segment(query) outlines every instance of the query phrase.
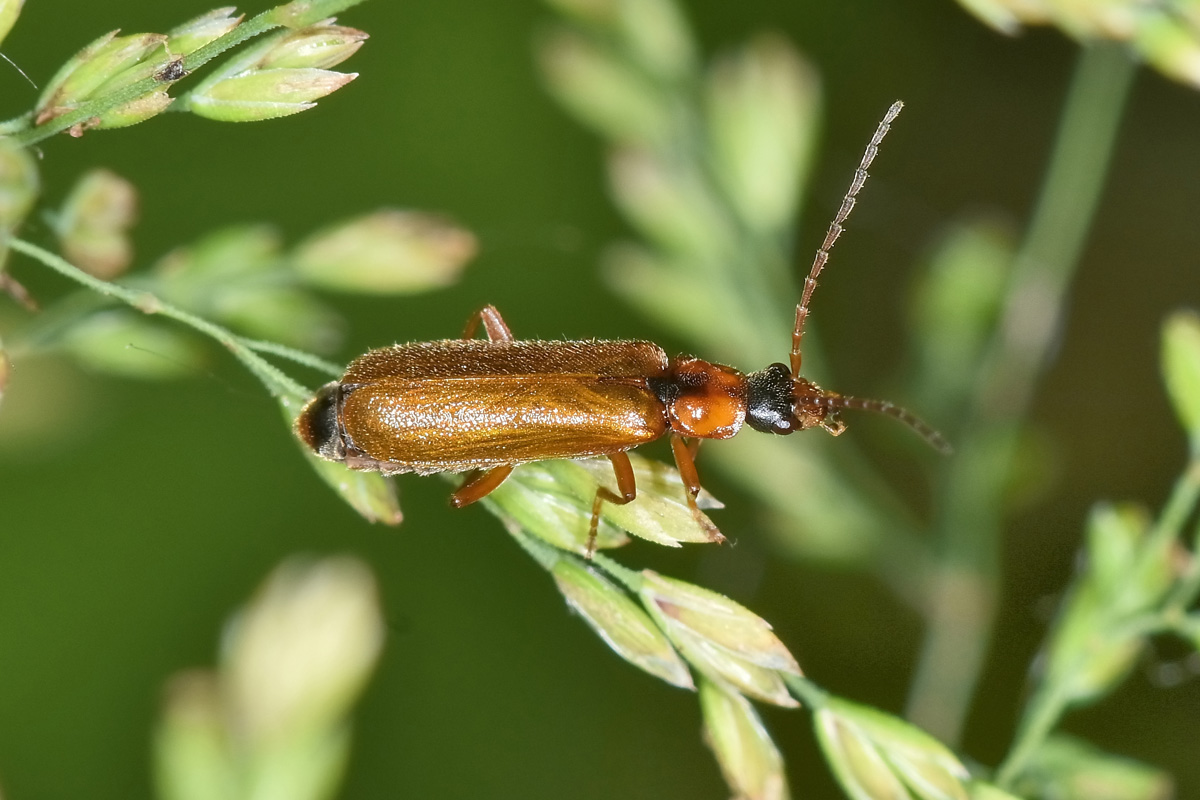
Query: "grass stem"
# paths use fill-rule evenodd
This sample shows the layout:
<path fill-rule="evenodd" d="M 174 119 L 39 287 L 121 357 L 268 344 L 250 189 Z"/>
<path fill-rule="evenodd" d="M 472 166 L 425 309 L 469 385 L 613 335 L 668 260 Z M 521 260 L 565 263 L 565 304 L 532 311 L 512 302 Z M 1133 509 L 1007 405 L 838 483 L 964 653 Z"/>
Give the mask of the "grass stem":
<path fill-rule="evenodd" d="M 1063 316 L 1065 294 L 1078 263 L 1102 190 L 1135 65 L 1123 45 L 1103 43 L 1082 48 L 1072 79 L 1046 175 L 1029 227 L 1016 257 L 1001 323 L 978 373 L 974 398 L 957 444 L 961 454 L 942 480 L 936 533 L 934 574 L 926 607 L 928 627 L 908 705 L 908 715 L 914 722 L 952 746 L 957 743 L 978 682 L 992 631 L 998 587 L 1004 489 L 1018 451 L 1019 431 Z"/>

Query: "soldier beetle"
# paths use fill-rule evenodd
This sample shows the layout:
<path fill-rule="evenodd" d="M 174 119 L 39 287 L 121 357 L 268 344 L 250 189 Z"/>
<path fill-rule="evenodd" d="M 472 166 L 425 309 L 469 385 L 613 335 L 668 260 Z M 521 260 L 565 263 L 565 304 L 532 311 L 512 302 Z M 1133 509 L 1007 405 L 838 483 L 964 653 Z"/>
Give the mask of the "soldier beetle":
<path fill-rule="evenodd" d="M 395 473 L 471 472 L 450 498 L 456 508 L 478 501 L 498 487 L 521 462 L 605 456 L 612 462 L 618 490 L 596 489 L 587 545 L 592 552 L 603 502 L 626 504 L 636 498 L 635 476 L 626 451 L 667 435 L 694 514 L 701 485 L 694 461 L 700 440 L 731 438 L 745 425 L 764 433 L 783 434 L 819 427 L 836 436 L 846 429 L 839 412 L 849 408 L 882 413 L 903 422 L 942 452 L 950 448 L 939 433 L 911 413 L 887 401 L 863 399 L 827 391 L 802 376 L 802 336 L 816 282 L 866 180 L 868 168 L 902 105 L 899 101 L 890 108 L 869 142 L 843 201 L 815 257 L 796 308 L 789 364 L 775 363 L 752 374 L 690 356 L 668 357 L 661 347 L 648 341 L 544 341 L 515 339 L 498 311 L 490 305 L 471 316 L 460 339 L 402 344 L 370 351 L 352 362 L 341 379 L 323 386 L 295 421 L 297 435 L 320 456 L 355 469 Z M 481 325 L 487 339 L 473 338 Z"/>

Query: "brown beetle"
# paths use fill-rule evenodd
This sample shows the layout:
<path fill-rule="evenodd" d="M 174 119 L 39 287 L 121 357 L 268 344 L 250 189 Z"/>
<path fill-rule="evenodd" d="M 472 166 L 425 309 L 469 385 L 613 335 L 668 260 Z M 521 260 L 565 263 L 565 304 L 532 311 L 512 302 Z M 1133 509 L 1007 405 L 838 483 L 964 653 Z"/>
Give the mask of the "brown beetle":
<path fill-rule="evenodd" d="M 451 497 L 456 508 L 473 503 L 495 490 L 521 462 L 606 455 L 613 465 L 619 494 L 599 487 L 593 503 L 588 552 L 594 545 L 602 502 L 628 503 L 636 497 L 635 477 L 626 451 L 668 434 L 692 512 L 699 514 L 695 499 L 701 488 L 694 460 L 700 440 L 730 438 L 746 424 L 758 431 L 780 435 L 819 426 L 837 436 L 845 429 L 838 412 L 848 408 L 876 411 L 903 421 L 941 451 L 949 448 L 939 433 L 908 412 L 888 402 L 855 398 L 829 392 L 800 376 L 802 335 L 816 281 L 867 177 L 867 169 L 902 105 L 893 104 L 872 138 L 807 277 L 796 312 L 789 366 L 778 362 L 750 375 L 687 355 L 670 359 L 658 345 L 644 341 L 516 341 L 496 308 L 489 305 L 470 318 L 461 339 L 404 344 L 370 351 L 350 364 L 342 379 L 324 386 L 295 421 L 298 436 L 319 455 L 357 469 L 392 473 L 474 472 Z M 488 339 L 472 338 L 481 323 Z"/>

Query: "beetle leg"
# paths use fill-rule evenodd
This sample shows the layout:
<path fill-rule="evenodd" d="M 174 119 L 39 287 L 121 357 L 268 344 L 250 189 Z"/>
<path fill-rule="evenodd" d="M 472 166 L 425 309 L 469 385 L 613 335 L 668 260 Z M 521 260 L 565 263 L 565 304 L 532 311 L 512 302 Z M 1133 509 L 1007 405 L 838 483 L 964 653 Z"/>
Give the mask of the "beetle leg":
<path fill-rule="evenodd" d="M 492 342 L 513 342 L 514 338 L 497 309 L 491 305 L 487 305 L 471 316 L 465 326 L 462 339 L 473 339 L 481 322 L 484 328 L 488 340 Z"/>
<path fill-rule="evenodd" d="M 619 493 L 615 493 L 603 486 L 599 486 L 594 497 L 588 537 L 584 557 L 591 559 L 595 551 L 601 508 L 605 501 L 618 505 L 626 504 L 636 499 L 636 481 L 630 460 L 625 451 L 607 455 L 613 467 Z"/>
<path fill-rule="evenodd" d="M 696 498 L 702 488 L 700 482 L 695 463 L 695 455 L 701 440 L 696 439 L 690 444 L 686 443 L 682 437 L 671 435 L 670 440 L 672 449 L 680 476 L 686 489 L 686 498 L 689 508 L 698 524 L 705 530 L 709 532 L 712 541 L 721 542 L 724 538 L 703 515 L 696 502 Z"/>
<path fill-rule="evenodd" d="M 501 485 L 514 469 L 514 465 L 501 465 L 480 473 L 475 473 L 469 476 L 458 489 L 451 496 L 450 500 L 453 507 L 460 508 L 480 500 L 485 497 Z"/>

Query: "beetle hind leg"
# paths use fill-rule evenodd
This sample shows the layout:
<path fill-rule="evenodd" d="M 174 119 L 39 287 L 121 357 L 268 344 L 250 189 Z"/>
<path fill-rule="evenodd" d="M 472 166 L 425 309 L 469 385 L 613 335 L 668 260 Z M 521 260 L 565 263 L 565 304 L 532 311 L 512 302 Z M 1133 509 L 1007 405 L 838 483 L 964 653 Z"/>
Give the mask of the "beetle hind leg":
<path fill-rule="evenodd" d="M 501 465 L 482 472 L 473 473 L 466 478 L 461 486 L 451 495 L 450 502 L 454 507 L 459 508 L 481 500 L 501 485 L 507 479 L 514 469 L 514 465 Z"/>
<path fill-rule="evenodd" d="M 636 499 L 636 479 L 627 453 L 623 451 L 608 456 L 613 467 L 619 494 L 613 492 L 602 485 L 598 487 L 593 501 L 591 518 L 584 556 L 590 560 L 595 552 L 601 511 L 604 502 L 609 502 L 615 505 L 624 505 Z"/>
<path fill-rule="evenodd" d="M 489 342 L 511 342 L 515 340 L 511 332 L 497 309 L 491 305 L 487 305 L 471 316 L 464 327 L 462 339 L 473 339 L 481 323 Z"/>

